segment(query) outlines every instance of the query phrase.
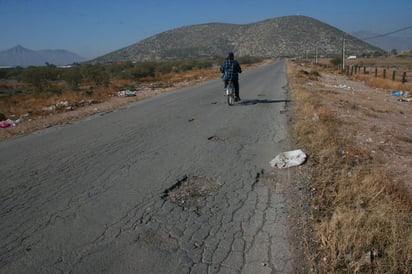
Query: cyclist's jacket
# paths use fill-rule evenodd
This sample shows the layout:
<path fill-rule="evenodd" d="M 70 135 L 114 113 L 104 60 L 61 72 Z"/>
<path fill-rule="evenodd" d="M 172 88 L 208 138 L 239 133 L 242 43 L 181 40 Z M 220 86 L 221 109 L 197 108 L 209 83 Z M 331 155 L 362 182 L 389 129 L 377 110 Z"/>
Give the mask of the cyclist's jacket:
<path fill-rule="evenodd" d="M 238 73 L 241 73 L 242 71 L 240 66 L 239 63 L 235 60 L 227 58 L 222 65 L 221 64 L 220 71 L 223 73 L 222 78 L 224 80 L 238 80 Z"/>

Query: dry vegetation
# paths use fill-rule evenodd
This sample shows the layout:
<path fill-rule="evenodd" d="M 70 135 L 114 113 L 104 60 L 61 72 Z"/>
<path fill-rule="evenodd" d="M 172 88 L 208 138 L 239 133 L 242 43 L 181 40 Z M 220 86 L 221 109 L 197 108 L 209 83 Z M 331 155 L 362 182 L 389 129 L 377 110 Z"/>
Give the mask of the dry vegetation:
<path fill-rule="evenodd" d="M 309 210 L 304 229 L 305 233 L 306 253 L 311 271 L 317 273 L 410 273 L 412 266 L 412 211 L 410 195 L 411 185 L 411 147 L 412 135 L 410 121 L 412 114 L 410 103 L 398 101 L 390 96 L 385 88 L 399 88 L 398 84 L 387 80 L 383 84 L 375 79 L 361 79 L 375 88 L 368 87 L 364 84 L 331 71 L 325 72 L 319 67 L 289 63 L 288 67 L 294 102 L 294 122 L 293 129 L 295 142 L 311 156 L 304 168 L 302 174 L 308 183 L 308 198 Z M 339 87 L 339 83 L 349 84 L 357 88 L 343 89 Z M 411 91 L 411 85 L 403 85 L 401 89 Z"/>
<path fill-rule="evenodd" d="M 80 86 L 79 90 L 73 90 L 63 81 L 55 81 L 47 87 L 51 92 L 37 92 L 33 91 L 28 93 L 0 97 L 0 116 L 3 115 L 8 119 L 15 120 L 19 119 L 23 122 L 14 127 L 4 128 L 0 128 L 0 140 L 4 140 L 14 136 L 26 134 L 44 128 L 72 121 L 86 116 L 116 108 L 126 104 L 151 97 L 180 88 L 193 85 L 207 80 L 219 78 L 220 74 L 217 65 L 210 68 L 200 69 L 190 69 L 183 72 L 172 72 L 164 73 L 156 72 L 154 76 L 139 78 L 138 89 L 135 97 L 116 97 L 117 92 L 128 87 L 134 87 L 137 85 L 135 80 L 127 79 L 116 77 L 112 78 L 107 86 L 97 85 L 91 82 L 82 82 Z M 30 84 L 7 80 L 2 80 L 0 83 L 0 90 L 29 90 L 33 88 Z M 55 104 L 66 100 L 71 107 L 67 110 L 64 106 L 51 111 L 43 109 Z M 242 69 L 246 71 L 262 64 L 262 62 L 242 65 Z M 83 101 L 89 103 L 85 104 L 78 104 Z M 57 90 L 63 90 L 63 92 L 52 92 Z"/>
<path fill-rule="evenodd" d="M 311 156 L 302 168 L 302 175 L 308 183 L 307 201 L 310 207 L 304 227 L 305 248 L 311 271 L 315 273 L 409 273 L 412 268 L 412 223 L 411 200 L 406 191 L 412 193 L 411 160 L 412 150 L 411 103 L 401 103 L 389 96 L 387 91 L 381 88 L 411 90 L 411 86 L 364 76 L 355 76 L 360 80 L 380 88 L 364 88 L 362 83 L 349 81 L 350 87 L 360 83 L 358 90 L 343 90 L 335 87 L 346 77 L 318 67 L 301 66 L 294 63 L 288 63 L 288 72 L 293 93 L 293 129 L 295 142 Z M 119 79 L 111 81 L 109 87 L 87 94 L 68 92 L 34 96 L 15 95 L 0 101 L 0 109 L 8 115 L 18 116 L 31 112 L 24 122 L 13 128 L 1 129 L 0 140 L 89 115 L 195 83 L 218 77 L 218 71 L 216 67 L 210 69 L 192 70 L 185 73 L 160 74 L 143 80 L 136 97 L 122 98 L 113 96 L 119 89 L 132 83 Z M 74 102 L 85 99 L 94 100 L 96 104 L 68 111 L 63 110 L 47 114 L 41 108 L 63 100 Z"/>
<path fill-rule="evenodd" d="M 15 127 L 4 128 L 0 129 L 0 141 L 15 136 L 25 134 L 44 128 L 68 122 L 90 115 L 122 106 L 129 103 L 151 97 L 177 88 L 186 86 L 217 77 L 219 71 L 215 68 L 204 70 L 194 70 L 183 73 L 171 73 L 159 75 L 142 79 L 135 97 L 117 97 L 116 94 L 125 87 L 135 85 L 134 81 L 116 78 L 111 80 L 110 84 L 106 87 L 83 83 L 84 91 L 75 91 L 68 89 L 61 93 L 38 93 L 34 92 L 27 95 L 17 94 L 0 98 L 0 111 L 5 117 L 14 120 L 19 119 L 23 121 Z M 64 107 L 51 111 L 43 109 L 63 101 L 67 101 L 72 107 L 68 110 Z M 59 83 L 55 83 L 50 89 L 59 89 Z M 27 86 L 21 83 L 19 89 L 27 89 Z M 83 101 L 90 102 L 84 105 L 78 103 Z M 93 86 L 93 92 L 88 92 L 90 86 Z"/>
<path fill-rule="evenodd" d="M 107 101 L 116 95 L 117 92 L 128 86 L 136 86 L 135 81 L 118 78 L 113 78 L 108 86 L 97 86 L 92 83 L 82 83 L 83 88 L 79 91 L 73 91 L 64 82 L 56 82 L 48 87 L 51 90 L 65 90 L 62 92 L 32 92 L 27 95 L 16 94 L 2 97 L 0 101 L 0 108 L 5 116 L 19 117 L 24 114 L 28 113 L 35 118 L 51 114 L 44 111 L 43 108 L 57 103 L 61 101 L 67 101 L 72 105 L 82 100 L 92 100 L 95 104 Z M 183 73 L 176 73 L 158 74 L 154 77 L 150 77 L 142 78 L 139 85 L 139 89 L 140 93 L 149 93 L 158 94 L 154 91 L 168 91 L 172 88 L 180 87 L 186 83 L 191 83 L 203 80 L 218 76 L 218 71 L 215 67 L 214 70 L 194 70 Z M 31 89 L 29 84 L 20 83 L 18 88 L 25 90 Z M 13 83 L 5 83 L 2 84 L 4 89 L 16 88 Z M 63 108 L 61 111 L 65 111 Z"/>

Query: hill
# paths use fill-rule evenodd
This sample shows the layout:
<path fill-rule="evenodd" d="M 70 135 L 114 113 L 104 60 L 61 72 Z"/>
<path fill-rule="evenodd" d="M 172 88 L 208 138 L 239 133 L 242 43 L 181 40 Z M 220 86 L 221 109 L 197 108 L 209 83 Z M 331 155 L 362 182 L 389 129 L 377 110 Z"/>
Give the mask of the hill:
<path fill-rule="evenodd" d="M 74 53 L 64 50 L 40 50 L 36 51 L 28 49 L 19 45 L 8 50 L 2 51 L 0 53 L 0 66 L 9 66 L 14 67 L 19 66 L 23 67 L 32 66 L 43 66 L 47 63 L 55 65 L 66 65 L 85 61 L 86 59 Z"/>
<path fill-rule="evenodd" d="M 342 36 L 346 41 L 346 51 L 348 55 L 359 55 L 371 53 L 382 50 L 327 24 L 312 18 L 304 16 L 286 16 L 249 24 L 241 25 L 218 23 L 214 23 L 186 26 L 160 33 L 129 46 L 92 60 L 96 63 L 106 63 L 120 61 L 174 60 L 179 59 L 223 57 L 230 51 L 234 51 L 237 56 L 277 57 L 276 56 L 301 57 L 309 54 L 314 55 L 333 56 L 339 55 L 342 48 Z"/>

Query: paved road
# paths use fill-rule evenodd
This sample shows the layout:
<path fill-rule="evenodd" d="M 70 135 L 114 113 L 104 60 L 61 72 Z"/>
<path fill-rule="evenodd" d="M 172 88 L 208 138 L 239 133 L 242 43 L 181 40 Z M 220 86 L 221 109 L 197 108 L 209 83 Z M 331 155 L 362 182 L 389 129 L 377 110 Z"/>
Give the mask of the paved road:
<path fill-rule="evenodd" d="M 284 181 L 275 178 L 268 162 L 287 147 L 287 118 L 283 113 L 287 97 L 287 80 L 284 62 L 280 61 L 243 74 L 240 80 L 243 103 L 232 107 L 226 106 L 221 80 L 212 81 L 147 100 L 110 112 L 104 113 L 64 126 L 51 128 L 0 143 L 0 273 L 255 273 L 292 273 L 291 258 L 287 238 L 285 197 L 282 191 Z"/>

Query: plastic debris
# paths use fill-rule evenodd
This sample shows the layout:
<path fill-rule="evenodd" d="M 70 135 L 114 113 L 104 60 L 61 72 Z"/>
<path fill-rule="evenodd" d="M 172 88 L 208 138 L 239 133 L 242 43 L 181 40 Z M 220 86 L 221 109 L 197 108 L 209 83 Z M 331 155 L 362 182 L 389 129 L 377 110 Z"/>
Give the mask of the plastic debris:
<path fill-rule="evenodd" d="M 408 102 L 412 102 L 412 98 L 410 92 L 406 91 L 407 92 L 401 91 L 392 91 L 389 93 L 393 96 L 400 97 L 402 97 L 397 100 L 399 101 Z"/>
<path fill-rule="evenodd" d="M 345 90 L 352 90 L 353 88 L 345 84 L 333 85 L 326 84 L 325 87 L 336 88 L 342 89 Z"/>
<path fill-rule="evenodd" d="M 274 167 L 283 168 L 287 168 L 300 165 L 304 163 L 305 162 L 307 157 L 305 153 L 302 150 L 298 149 L 299 150 L 294 150 L 281 153 L 274 158 L 274 159 L 270 161 L 271 166 Z"/>
<path fill-rule="evenodd" d="M 312 121 L 316 122 L 320 120 L 320 118 L 318 114 L 316 113 L 315 112 L 312 118 Z"/>
<path fill-rule="evenodd" d="M 9 119 L 5 120 L 7 121 L 1 121 L 0 124 L 0 128 L 5 128 L 12 127 L 16 125 L 15 122 Z"/>
<path fill-rule="evenodd" d="M 136 91 L 127 90 L 124 90 L 117 92 L 117 96 L 122 97 L 129 97 L 136 96 Z"/>
<path fill-rule="evenodd" d="M 340 84 L 339 87 L 340 89 L 349 90 L 351 89 L 351 87 L 345 84 Z"/>
<path fill-rule="evenodd" d="M 399 97 L 403 95 L 403 91 L 392 91 L 391 94 L 392 96 L 396 96 Z"/>

